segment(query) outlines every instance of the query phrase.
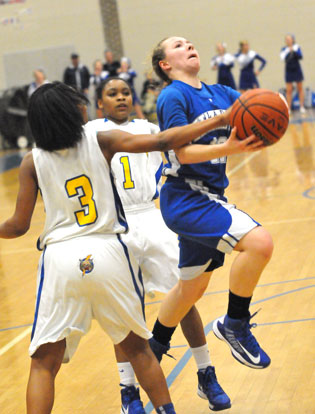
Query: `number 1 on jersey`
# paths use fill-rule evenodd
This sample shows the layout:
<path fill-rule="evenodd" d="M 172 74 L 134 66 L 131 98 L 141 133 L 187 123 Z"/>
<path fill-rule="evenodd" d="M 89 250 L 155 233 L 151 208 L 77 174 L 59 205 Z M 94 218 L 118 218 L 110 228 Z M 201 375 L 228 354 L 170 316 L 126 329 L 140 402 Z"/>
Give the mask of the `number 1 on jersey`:
<path fill-rule="evenodd" d="M 123 156 L 121 157 L 120 158 L 120 163 L 122 164 L 123 168 L 124 175 L 125 181 L 124 179 L 123 185 L 124 189 L 131 189 L 135 188 L 134 181 L 132 180 L 131 173 L 129 158 L 128 156 Z"/>

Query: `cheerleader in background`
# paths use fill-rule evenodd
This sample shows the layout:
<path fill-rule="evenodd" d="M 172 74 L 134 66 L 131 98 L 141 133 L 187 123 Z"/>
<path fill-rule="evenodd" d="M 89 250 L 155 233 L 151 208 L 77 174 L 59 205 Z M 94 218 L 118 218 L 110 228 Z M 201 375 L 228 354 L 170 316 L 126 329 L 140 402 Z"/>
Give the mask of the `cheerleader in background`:
<path fill-rule="evenodd" d="M 226 44 L 220 42 L 216 44 L 216 49 L 218 54 L 211 59 L 210 65 L 212 70 L 218 70 L 218 74 L 217 83 L 224 85 L 229 86 L 234 89 L 236 89 L 236 85 L 231 70 L 234 65 L 235 57 L 231 54 L 226 52 Z"/>
<path fill-rule="evenodd" d="M 303 79 L 304 80 L 302 69 L 299 61 L 303 58 L 301 49 L 299 45 L 295 43 L 295 36 L 291 34 L 286 34 L 285 41 L 286 45 L 282 48 L 280 53 L 280 57 L 285 63 L 285 71 L 286 93 L 286 98 L 290 109 L 291 108 L 292 100 L 293 83 L 296 82 L 299 97 L 300 105 L 300 111 L 303 115 L 305 113 L 304 100 Z"/>
<path fill-rule="evenodd" d="M 259 83 L 257 77 L 263 69 L 266 64 L 266 60 L 261 56 L 254 51 L 249 49 L 249 43 L 246 41 L 240 41 L 240 51 L 234 56 L 236 57 L 240 67 L 240 81 L 239 88 L 241 93 L 249 89 L 260 88 Z M 254 60 L 260 60 L 261 64 L 258 70 L 254 69 Z"/>

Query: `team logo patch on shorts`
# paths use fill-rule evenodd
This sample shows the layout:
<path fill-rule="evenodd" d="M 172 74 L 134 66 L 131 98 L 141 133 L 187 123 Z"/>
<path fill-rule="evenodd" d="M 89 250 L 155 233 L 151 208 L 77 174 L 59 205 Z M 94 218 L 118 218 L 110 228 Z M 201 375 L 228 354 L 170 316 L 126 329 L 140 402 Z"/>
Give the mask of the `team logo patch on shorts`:
<path fill-rule="evenodd" d="M 93 259 L 90 257 L 93 255 L 88 255 L 87 257 L 81 260 L 82 259 L 79 259 L 80 263 L 80 269 L 82 272 L 82 277 L 84 277 L 84 276 L 92 271 L 94 267 Z"/>

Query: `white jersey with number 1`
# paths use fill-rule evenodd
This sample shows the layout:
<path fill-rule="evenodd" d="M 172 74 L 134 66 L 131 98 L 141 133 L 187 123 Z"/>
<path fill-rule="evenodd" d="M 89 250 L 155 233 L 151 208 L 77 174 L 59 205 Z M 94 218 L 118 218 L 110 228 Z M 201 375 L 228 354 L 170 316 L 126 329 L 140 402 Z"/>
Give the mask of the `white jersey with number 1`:
<path fill-rule="evenodd" d="M 123 235 L 123 240 L 132 251 L 138 262 L 142 271 L 144 286 L 146 292 L 154 291 L 167 292 L 177 283 L 179 276 L 178 264 L 179 254 L 177 235 L 168 229 L 163 220 L 160 210 L 155 207 L 154 199 L 159 196 L 159 184 L 163 162 L 160 152 L 138 154 L 120 153 L 115 154 L 111 162 L 112 171 L 115 178 L 115 183 L 125 211 L 129 229 L 129 233 Z M 137 119 L 121 124 L 117 124 L 105 118 L 88 122 L 97 132 L 118 129 L 133 134 L 152 134 L 159 132 L 159 128 L 146 120 Z"/>

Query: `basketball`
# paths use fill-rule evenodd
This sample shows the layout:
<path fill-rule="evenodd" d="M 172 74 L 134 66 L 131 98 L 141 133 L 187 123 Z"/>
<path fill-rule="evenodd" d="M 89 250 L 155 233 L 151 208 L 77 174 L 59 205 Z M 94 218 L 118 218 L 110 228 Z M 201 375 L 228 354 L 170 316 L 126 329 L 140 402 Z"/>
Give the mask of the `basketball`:
<path fill-rule="evenodd" d="M 253 134 L 254 134 L 262 140 L 265 146 L 269 146 L 279 141 L 284 134 L 288 126 L 289 120 L 289 113 L 288 106 L 285 99 L 281 94 L 265 89 L 252 89 L 242 94 L 233 104 L 230 119 L 230 125 L 237 128 L 237 138 L 241 140 Z"/>

